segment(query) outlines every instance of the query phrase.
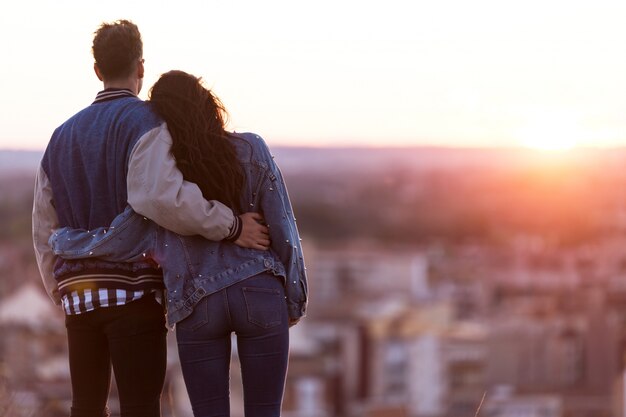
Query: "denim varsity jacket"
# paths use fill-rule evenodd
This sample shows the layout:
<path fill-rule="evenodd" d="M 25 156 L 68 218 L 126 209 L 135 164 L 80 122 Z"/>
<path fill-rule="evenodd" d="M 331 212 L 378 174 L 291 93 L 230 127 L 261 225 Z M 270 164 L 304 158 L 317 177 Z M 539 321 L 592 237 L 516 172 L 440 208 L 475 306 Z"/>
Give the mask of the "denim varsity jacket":
<path fill-rule="evenodd" d="M 269 272 L 283 279 L 289 318 L 296 319 L 305 316 L 308 298 L 308 287 L 302 249 L 296 222 L 283 177 L 263 139 L 253 133 L 231 134 L 231 136 L 246 177 L 240 203 L 243 210 L 261 212 L 270 230 L 271 247 L 269 251 L 243 248 L 226 241 L 211 241 L 199 236 L 182 236 L 161 227 L 128 207 L 114 219 L 110 226 L 90 230 L 66 228 L 57 229 L 51 236 L 49 242 L 54 254 L 66 259 L 100 258 L 111 261 L 136 262 L 148 259 L 156 261 L 163 269 L 168 310 L 168 323 L 172 325 L 188 316 L 201 298 L 261 272 Z"/>
<path fill-rule="evenodd" d="M 54 131 L 38 169 L 35 184 L 32 219 L 34 248 L 37 262 L 47 293 L 56 304 L 60 304 L 62 296 L 86 289 L 105 288 L 133 290 L 147 290 L 163 286 L 161 270 L 155 269 L 153 263 L 117 263 L 98 259 L 65 260 L 53 255 L 48 242 L 53 230 L 63 227 L 81 228 L 89 230 L 107 226 L 127 205 L 162 226 L 183 235 L 200 235 L 215 241 L 231 237 L 237 228 L 238 220 L 230 208 L 216 201 L 206 201 L 197 185 L 184 180 L 171 153 L 172 139 L 165 123 L 153 112 L 150 104 L 141 100 L 129 90 L 109 88 L 98 93 L 94 102 L 74 115 Z"/>

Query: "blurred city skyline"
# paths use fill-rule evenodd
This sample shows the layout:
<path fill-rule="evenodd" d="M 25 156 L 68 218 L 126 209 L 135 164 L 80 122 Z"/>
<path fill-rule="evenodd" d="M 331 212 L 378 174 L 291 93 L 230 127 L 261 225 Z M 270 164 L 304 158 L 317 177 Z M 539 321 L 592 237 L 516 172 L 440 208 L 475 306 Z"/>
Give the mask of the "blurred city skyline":
<path fill-rule="evenodd" d="M 308 317 L 290 331 L 290 364 L 283 409 L 285 417 L 465 417 L 474 415 L 484 395 L 480 417 L 623 417 L 626 403 L 626 252 L 626 172 L 622 168 L 626 150 L 567 151 L 558 158 L 533 150 L 493 149 L 310 149 L 277 147 L 272 149 L 286 179 L 301 233 L 310 284 Z M 35 262 L 30 233 L 34 174 L 40 152 L 0 152 L 0 332 L 0 416 L 66 416 L 71 397 L 62 311 L 46 297 Z M 162 399 L 164 417 L 191 415 L 171 332 L 167 380 Z M 232 387 L 233 417 L 243 417 L 242 395 L 235 351 Z M 115 388 L 108 403 L 118 416 Z"/>

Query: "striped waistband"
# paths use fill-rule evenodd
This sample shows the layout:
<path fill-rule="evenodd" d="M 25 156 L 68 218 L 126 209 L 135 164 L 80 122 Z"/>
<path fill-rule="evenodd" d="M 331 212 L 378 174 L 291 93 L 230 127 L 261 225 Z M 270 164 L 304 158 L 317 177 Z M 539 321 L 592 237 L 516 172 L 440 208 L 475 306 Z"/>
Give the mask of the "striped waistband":
<path fill-rule="evenodd" d="M 148 270 L 130 271 L 84 271 L 58 278 L 58 287 L 61 295 L 67 294 L 78 290 L 107 288 L 133 291 L 153 289 L 160 289 L 164 287 L 163 280 L 163 276 L 161 270 L 146 269 Z"/>

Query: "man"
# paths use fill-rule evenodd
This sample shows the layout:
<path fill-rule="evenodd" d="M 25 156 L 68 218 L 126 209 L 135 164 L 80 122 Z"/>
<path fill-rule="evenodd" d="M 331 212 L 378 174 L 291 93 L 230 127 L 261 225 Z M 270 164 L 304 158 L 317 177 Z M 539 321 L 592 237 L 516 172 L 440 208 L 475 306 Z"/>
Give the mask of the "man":
<path fill-rule="evenodd" d="M 106 405 L 112 365 L 116 377 L 122 416 L 160 416 L 160 396 L 166 369 L 166 332 L 161 296 L 162 272 L 152 260 L 130 264 L 111 263 L 95 259 L 80 261 L 65 261 L 54 257 L 47 243 L 54 229 L 65 226 L 87 229 L 108 225 L 129 203 L 136 212 L 177 233 L 187 235 L 198 234 L 213 240 L 229 239 L 244 247 L 265 248 L 269 245 L 267 229 L 258 223 L 259 214 L 248 214 L 236 217 L 229 208 L 216 201 L 206 201 L 196 185 L 183 180 L 170 153 L 171 138 L 165 125 L 137 95 L 141 89 L 144 72 L 141 37 L 136 24 L 123 20 L 109 24 L 105 23 L 96 31 L 93 42 L 94 70 L 105 86 L 93 103 L 69 119 L 54 131 L 37 174 L 33 212 L 33 239 L 38 263 L 45 287 L 54 302 L 61 305 L 66 314 L 72 393 L 71 417 L 109 415 Z"/>

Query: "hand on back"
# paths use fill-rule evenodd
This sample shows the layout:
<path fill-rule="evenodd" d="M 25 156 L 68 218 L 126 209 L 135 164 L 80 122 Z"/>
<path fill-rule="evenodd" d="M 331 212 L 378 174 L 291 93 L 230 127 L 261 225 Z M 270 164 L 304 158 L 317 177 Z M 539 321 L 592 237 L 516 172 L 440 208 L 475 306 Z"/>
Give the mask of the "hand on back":
<path fill-rule="evenodd" d="M 239 216 L 242 221 L 242 230 L 240 236 L 234 243 L 242 247 L 264 250 L 268 250 L 270 245 L 269 228 L 263 224 L 264 218 L 258 213 L 249 212 L 251 213 L 245 213 Z"/>

